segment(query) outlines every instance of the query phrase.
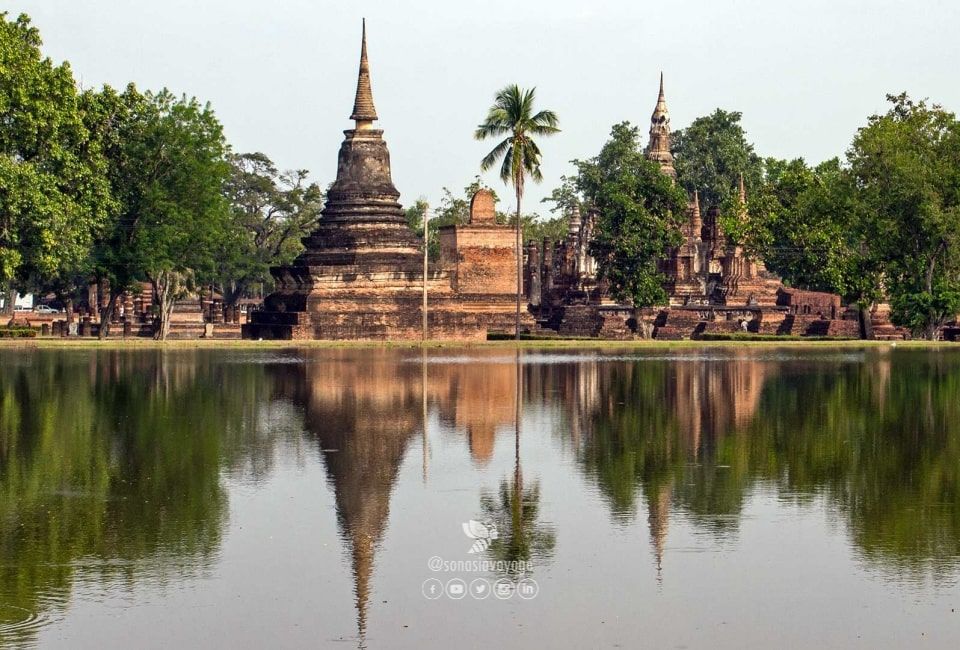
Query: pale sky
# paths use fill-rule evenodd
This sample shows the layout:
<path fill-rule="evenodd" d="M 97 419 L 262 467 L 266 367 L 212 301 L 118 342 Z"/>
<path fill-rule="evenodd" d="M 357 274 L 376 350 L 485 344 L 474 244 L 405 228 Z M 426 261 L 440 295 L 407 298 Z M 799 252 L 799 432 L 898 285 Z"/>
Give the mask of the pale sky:
<path fill-rule="evenodd" d="M 960 111 L 960 3 L 956 0 L 677 0 L 656 3 L 637 0 L 570 2 L 563 0 L 428 0 L 359 2 L 319 0 L 16 0 L 5 3 L 9 14 L 28 13 L 43 36 L 45 53 L 56 61 L 67 59 L 86 88 L 107 83 L 121 88 L 131 80 L 143 89 L 167 88 L 211 102 L 235 151 L 264 151 L 282 168 L 306 168 L 323 187 L 334 179 L 342 130 L 349 128 L 360 46 L 361 17 L 366 17 L 374 99 L 392 156 L 393 178 L 405 207 L 422 195 L 435 205 L 445 185 L 458 193 L 479 172 L 479 161 L 493 143 L 473 141 L 472 134 L 498 89 L 510 83 L 537 87 L 539 106 L 558 112 L 563 132 L 542 142 L 544 184 L 528 186 L 525 206 L 547 215 L 547 206 L 537 202 L 573 170 L 568 160 L 596 155 L 614 123 L 629 119 L 646 133 L 662 69 L 674 130 L 718 107 L 742 111 L 744 125 L 759 154 L 819 161 L 843 154 L 856 131 L 870 114 L 885 110 L 885 94 L 904 91 Z M 505 198 L 511 196 L 493 172 L 484 179 Z"/>

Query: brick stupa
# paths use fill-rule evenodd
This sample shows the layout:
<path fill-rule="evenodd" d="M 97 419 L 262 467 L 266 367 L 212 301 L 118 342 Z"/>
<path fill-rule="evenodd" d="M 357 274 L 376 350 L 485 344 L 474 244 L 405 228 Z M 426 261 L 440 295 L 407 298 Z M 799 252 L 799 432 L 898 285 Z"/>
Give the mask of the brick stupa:
<path fill-rule="evenodd" d="M 271 268 L 277 290 L 264 300 L 264 309 L 251 314 L 251 322 L 243 326 L 243 338 L 284 339 L 396 340 L 420 338 L 422 330 L 423 242 L 408 226 L 391 175 L 390 155 L 380 129 L 372 127 L 378 117 L 373 100 L 364 24 L 358 81 L 353 112 L 354 128 L 346 131 L 339 153 L 337 179 L 328 191 L 322 216 L 315 231 L 303 240 L 306 249 L 291 265 Z M 516 256 L 511 228 L 494 223 L 492 206 L 481 200 L 485 209 L 472 216 L 470 224 L 443 229 L 441 260 L 427 272 L 429 337 L 451 339 L 483 339 L 492 331 L 513 331 Z M 532 326 L 532 319 L 526 315 L 524 323 Z"/>

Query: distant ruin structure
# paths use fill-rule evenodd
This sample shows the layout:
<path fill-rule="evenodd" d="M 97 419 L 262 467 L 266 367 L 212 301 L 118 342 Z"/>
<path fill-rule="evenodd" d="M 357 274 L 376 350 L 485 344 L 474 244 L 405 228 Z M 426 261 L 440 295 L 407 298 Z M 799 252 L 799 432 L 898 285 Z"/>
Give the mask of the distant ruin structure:
<path fill-rule="evenodd" d="M 527 295 L 541 334 L 627 339 L 651 334 L 659 338 L 692 338 L 707 334 L 760 333 L 858 337 L 860 333 L 855 314 L 839 308 L 839 296 L 819 293 L 818 305 L 825 294 L 837 303 L 831 310 L 816 309 L 814 314 L 800 313 L 791 301 L 813 300 L 812 292 L 783 291 L 780 278 L 768 271 L 761 260 L 752 258 L 723 232 L 719 207 L 709 206 L 704 215 L 696 189 L 689 198 L 680 246 L 665 251 L 659 266 L 670 303 L 660 308 L 642 310 L 642 319 L 630 305 L 614 303 L 596 273 L 596 262 L 588 253 L 598 215 L 591 210 L 584 218 L 576 207 L 570 212 L 567 238 L 557 242 L 531 242 L 527 247 Z M 670 118 L 661 74 L 657 100 L 651 118 L 646 157 L 659 165 L 662 172 L 676 181 L 677 175 L 671 150 Z M 746 219 L 746 191 L 742 175 L 739 182 L 739 219 Z M 653 321 L 653 332 L 641 332 L 640 320 Z"/>

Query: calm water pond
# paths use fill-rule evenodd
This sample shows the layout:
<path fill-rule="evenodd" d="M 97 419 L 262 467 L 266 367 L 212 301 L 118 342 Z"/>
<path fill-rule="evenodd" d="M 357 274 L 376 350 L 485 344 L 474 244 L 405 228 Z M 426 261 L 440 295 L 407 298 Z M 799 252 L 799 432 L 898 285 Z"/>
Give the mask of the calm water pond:
<path fill-rule="evenodd" d="M 56 648 L 313 648 L 591 647 L 710 648 L 955 648 L 960 646 L 960 350 L 711 348 L 664 351 L 429 350 L 350 349 L 106 351 L 18 350 L 0 349 L 0 646 Z"/>

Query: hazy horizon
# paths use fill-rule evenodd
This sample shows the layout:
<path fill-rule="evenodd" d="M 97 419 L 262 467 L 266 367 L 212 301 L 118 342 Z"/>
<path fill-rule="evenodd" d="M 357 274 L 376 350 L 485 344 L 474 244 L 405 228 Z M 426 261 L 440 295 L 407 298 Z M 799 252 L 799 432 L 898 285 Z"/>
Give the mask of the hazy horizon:
<path fill-rule="evenodd" d="M 716 2 L 693 0 L 659 4 L 622 1 L 602 3 L 530 2 L 443 3 L 434 1 L 338 3 L 291 0 L 269 10 L 250 0 L 191 2 L 176 0 L 150 5 L 113 0 L 83 1 L 11 1 L 8 14 L 28 13 L 44 39 L 43 52 L 57 62 L 68 60 L 84 88 L 133 83 L 144 89 L 166 88 L 211 102 L 236 152 L 263 151 L 281 168 L 305 168 L 324 187 L 335 178 L 337 151 L 349 121 L 357 73 L 362 15 L 366 17 L 374 99 L 392 156 L 393 177 L 405 207 L 424 195 L 435 208 L 445 185 L 458 194 L 479 172 L 479 161 L 494 143 L 473 141 L 472 134 L 498 89 L 510 83 L 537 87 L 538 105 L 558 112 L 563 132 L 542 141 L 544 184 L 528 186 L 525 210 L 548 215 L 549 206 L 538 203 L 572 168 L 568 160 L 596 155 L 614 123 L 629 119 L 646 135 L 661 69 L 674 130 L 717 108 L 741 111 L 748 137 L 760 155 L 819 161 L 842 155 L 869 115 L 886 110 L 885 94 L 905 91 L 957 111 L 960 103 L 955 67 L 960 50 L 954 31 L 960 20 L 960 5 L 941 0 L 913 3 L 894 0 L 836 2 L 814 0 L 795 10 L 759 0 Z M 511 207 L 510 193 L 492 171 L 482 177 Z"/>

